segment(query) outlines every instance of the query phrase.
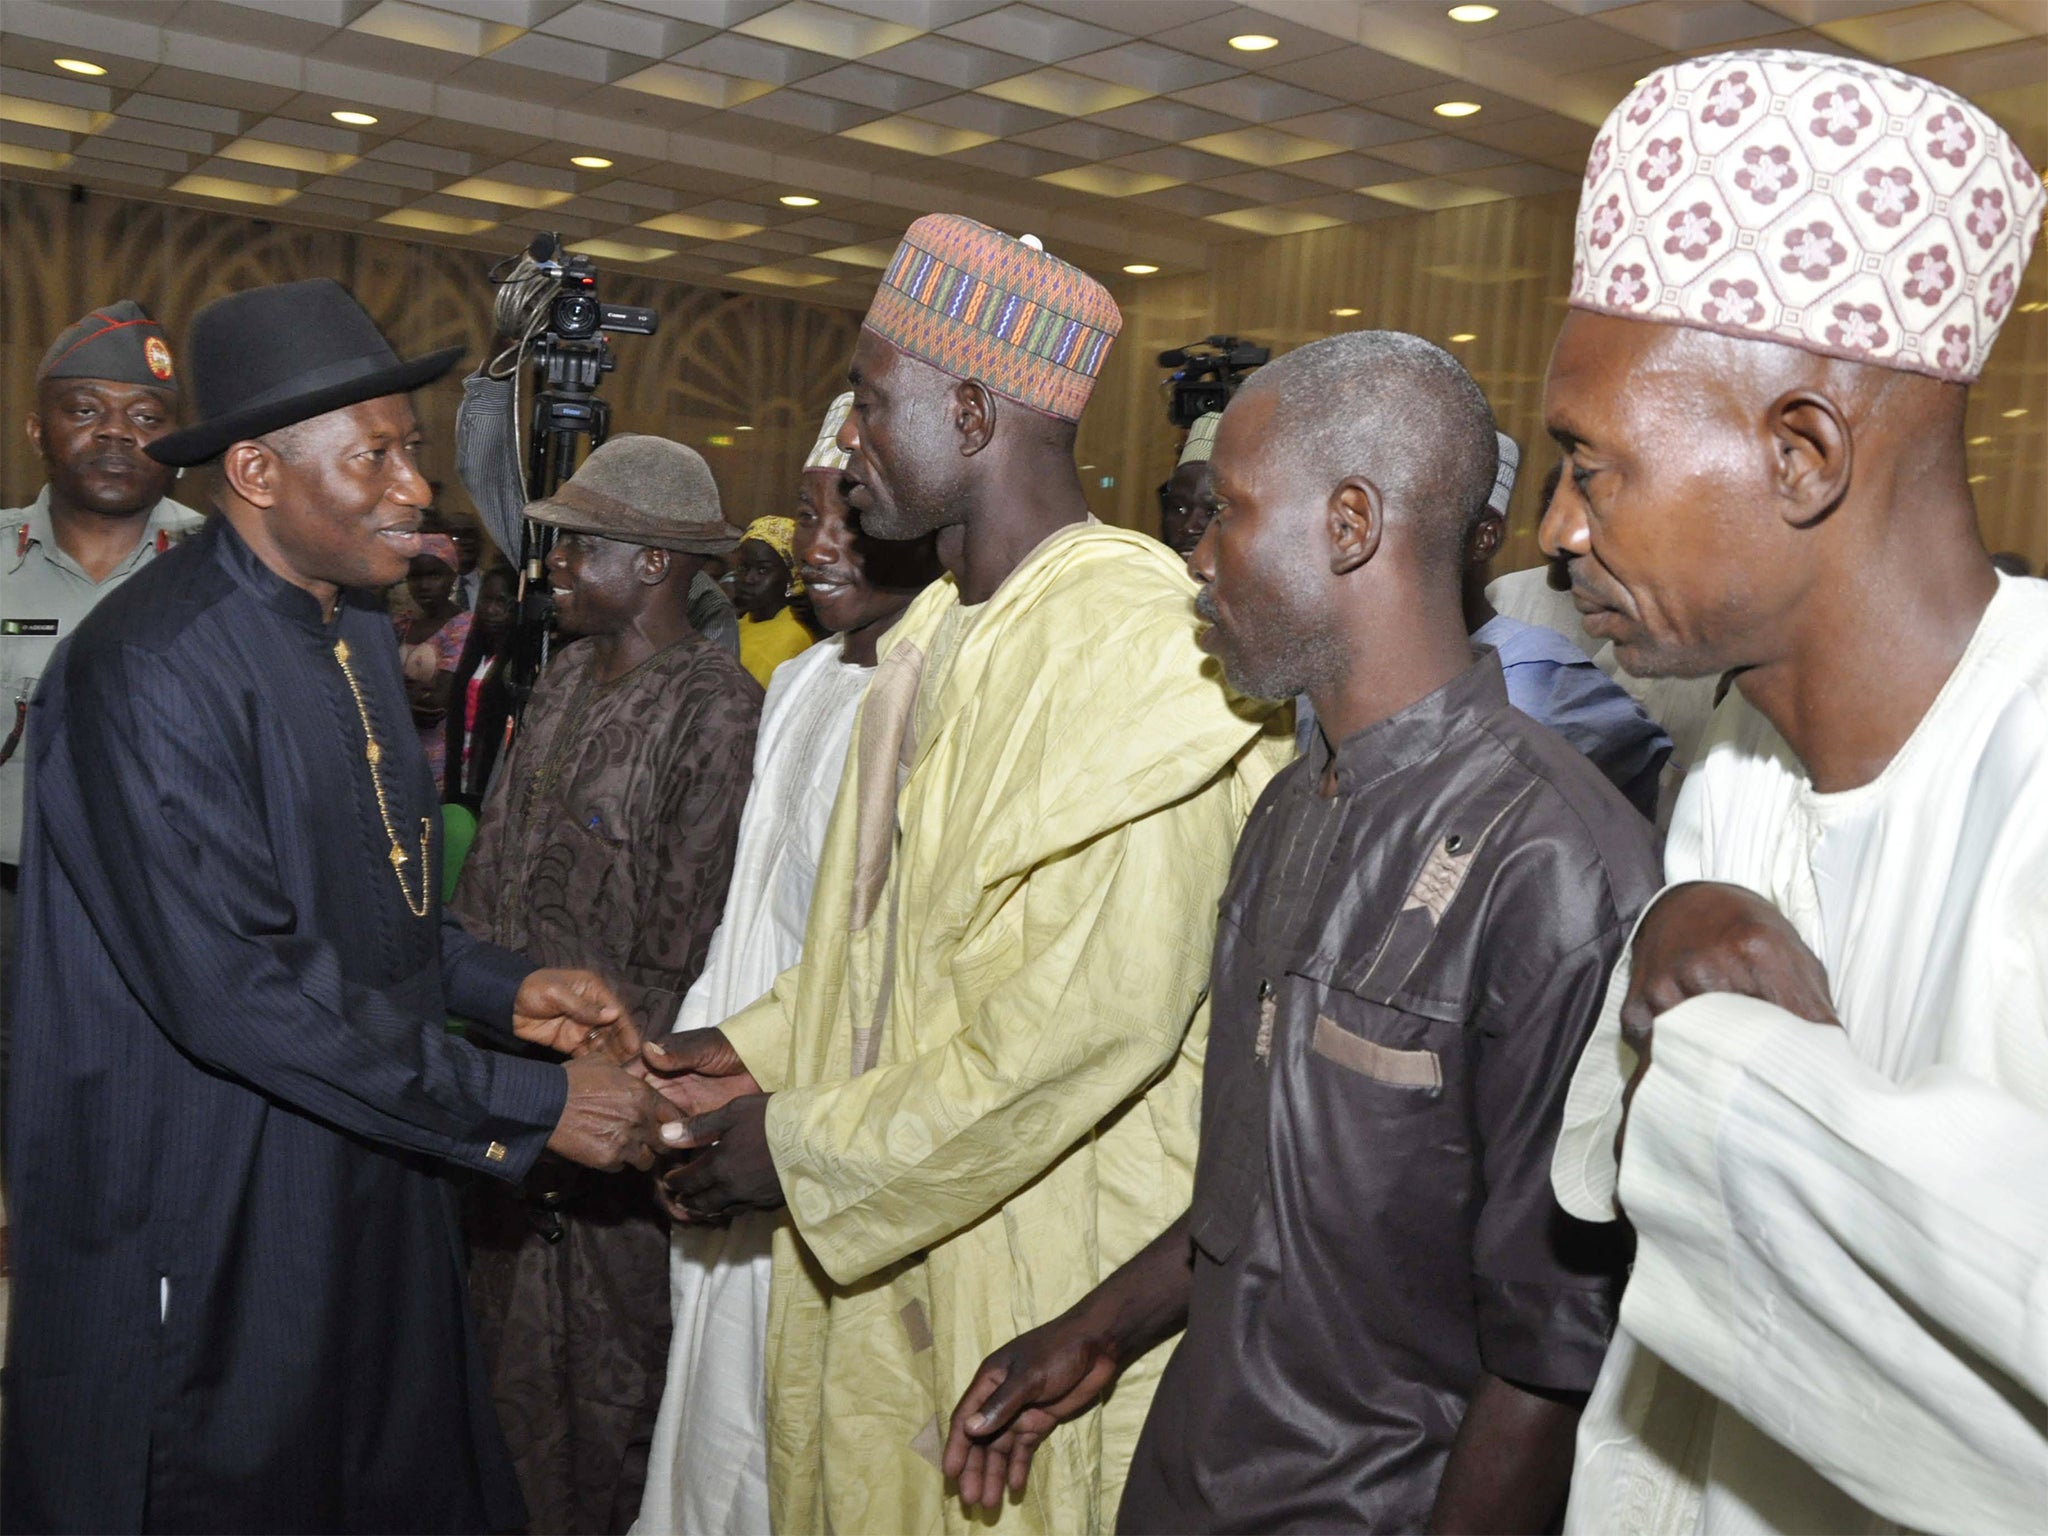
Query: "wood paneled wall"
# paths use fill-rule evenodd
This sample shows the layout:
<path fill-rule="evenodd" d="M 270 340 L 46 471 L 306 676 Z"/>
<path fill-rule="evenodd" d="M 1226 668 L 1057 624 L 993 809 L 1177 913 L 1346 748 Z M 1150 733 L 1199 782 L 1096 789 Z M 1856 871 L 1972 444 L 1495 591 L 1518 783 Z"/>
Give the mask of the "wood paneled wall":
<path fill-rule="evenodd" d="M 492 290 L 485 280 L 488 257 L 457 249 L 274 223 L 218 212 L 90 194 L 75 202 L 62 188 L 4 181 L 0 193 L 0 505 L 20 505 L 34 496 L 43 474 L 20 426 L 34 402 L 34 369 L 50 339 L 90 307 L 128 296 L 165 322 L 175 350 L 195 313 L 212 299 L 249 286 L 327 275 L 348 284 L 405 356 L 455 344 L 467 350 L 461 369 L 415 397 L 427 435 L 426 464 L 453 509 L 468 507 L 452 472 L 452 434 L 462 371 L 474 365 L 490 342 Z M 648 306 L 661 314 L 657 335 L 613 338 L 617 367 L 600 390 L 612 408 L 612 431 L 666 434 L 698 448 L 712 465 L 728 515 L 738 521 L 790 509 L 799 467 L 830 399 L 840 391 L 860 317 L 846 310 L 636 277 L 601 265 L 599 293 L 606 302 Z M 188 478 L 174 494 L 199 496 Z M 521 244 L 519 231 L 507 232 L 507 251 Z"/>
<path fill-rule="evenodd" d="M 1206 273 L 1115 282 L 1126 324 L 1079 433 L 1082 462 L 1096 466 L 1084 476 L 1099 517 L 1127 526 L 1156 529 L 1155 487 L 1171 469 L 1180 435 L 1167 421 L 1157 352 L 1213 333 L 1233 334 L 1282 351 L 1343 329 L 1384 328 L 1411 331 L 1447 346 L 1468 365 L 1493 404 L 1501 428 L 1522 445 L 1525 468 L 1511 505 L 1509 537 L 1497 569 L 1536 564 L 1536 494 L 1555 453 L 1541 429 L 1542 386 L 1549 353 L 1564 314 L 1572 261 L 1573 193 L 1491 203 L 1230 246 L 1217 251 Z M 1970 401 L 1972 487 L 1988 547 L 2025 552 L 2038 568 L 2048 559 L 2048 309 L 2011 316 Z M 2048 251 L 2036 252 L 2017 302 L 2048 303 Z M 1356 317 L 1332 317 L 1335 308 L 1356 308 Z"/>

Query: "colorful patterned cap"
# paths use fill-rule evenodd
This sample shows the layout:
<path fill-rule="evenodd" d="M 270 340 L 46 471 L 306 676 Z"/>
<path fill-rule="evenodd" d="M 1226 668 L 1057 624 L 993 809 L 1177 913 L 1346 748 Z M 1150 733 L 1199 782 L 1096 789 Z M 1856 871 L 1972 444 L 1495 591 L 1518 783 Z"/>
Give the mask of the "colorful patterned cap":
<path fill-rule="evenodd" d="M 744 537 L 767 545 L 779 555 L 792 574 L 789 594 L 796 595 L 804 591 L 801 579 L 796 576 L 797 564 L 793 553 L 794 519 L 787 516 L 763 516 L 755 519 L 748 525 Z"/>
<path fill-rule="evenodd" d="M 849 392 L 840 395 L 832 401 L 826 413 L 817 438 L 804 465 L 804 471 L 822 470 L 840 472 L 848 467 L 851 457 L 837 447 L 837 436 L 850 412 L 854 396 Z"/>
<path fill-rule="evenodd" d="M 1214 443 L 1222 412 L 1209 412 L 1200 416 L 1190 425 L 1185 442 L 1175 467 L 1195 463 L 1205 463 L 1212 457 Z"/>
<path fill-rule="evenodd" d="M 1975 379 L 2011 306 L 2043 215 L 2043 181 L 2013 140 L 1977 107 L 1931 82 L 1858 60 L 1783 50 L 1753 50 L 1696 58 L 1651 72 L 1610 114 L 1591 151 L 1578 213 L 1571 305 L 1581 309 L 1781 342 L 1810 351 L 1965 382 Z"/>
<path fill-rule="evenodd" d="M 54 378 L 93 378 L 138 385 L 175 393 L 179 387 L 163 327 L 135 301 L 124 299 L 92 311 L 62 332 L 43 354 L 36 371 L 36 382 Z"/>
<path fill-rule="evenodd" d="M 1495 482 L 1487 502 L 1487 510 L 1504 518 L 1519 473 L 1520 451 L 1514 440 L 1505 434 L 1496 431 L 1498 455 Z"/>
<path fill-rule="evenodd" d="M 1106 288 L 1074 267 L 1045 253 L 1032 236 L 1016 239 L 959 215 L 933 214 L 912 223 L 885 272 L 864 323 L 866 328 L 898 349 L 956 378 L 977 380 L 997 394 L 1048 415 L 1078 421 L 1121 324 L 1121 314 Z"/>

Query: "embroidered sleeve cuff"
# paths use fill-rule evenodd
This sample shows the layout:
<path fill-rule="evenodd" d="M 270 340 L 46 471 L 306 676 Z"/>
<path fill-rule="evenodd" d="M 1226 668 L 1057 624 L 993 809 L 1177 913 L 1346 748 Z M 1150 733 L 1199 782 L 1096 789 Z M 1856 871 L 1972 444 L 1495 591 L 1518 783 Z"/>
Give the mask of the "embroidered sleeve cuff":
<path fill-rule="evenodd" d="M 790 1028 L 778 994 L 770 993 L 722 1022 L 719 1027 L 761 1089 L 769 1093 L 781 1092 L 789 1080 L 788 1067 Z"/>
<path fill-rule="evenodd" d="M 568 1076 L 562 1064 L 485 1051 L 491 1074 L 488 1096 L 489 1110 L 463 1142 L 450 1150 L 450 1162 L 513 1184 L 522 1180 L 546 1145 L 562 1115 L 568 1092 Z"/>

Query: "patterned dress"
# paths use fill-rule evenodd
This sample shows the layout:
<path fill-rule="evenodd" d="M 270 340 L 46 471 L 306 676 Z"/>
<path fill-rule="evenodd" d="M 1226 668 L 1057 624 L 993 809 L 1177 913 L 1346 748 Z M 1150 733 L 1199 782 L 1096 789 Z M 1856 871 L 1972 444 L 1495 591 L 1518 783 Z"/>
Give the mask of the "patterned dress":
<path fill-rule="evenodd" d="M 464 611 L 451 614 L 435 633 L 419 643 L 406 640 L 409 619 L 394 618 L 404 675 L 409 685 L 444 673 L 452 679 L 458 669 L 472 623 L 472 615 Z M 447 748 L 445 713 L 425 719 L 415 710 L 414 719 L 418 737 L 432 771 L 437 790 L 445 789 Z"/>
<path fill-rule="evenodd" d="M 762 693 L 726 650 L 694 634 L 611 682 L 597 682 L 591 642 L 571 644 L 542 677 L 489 797 L 451 909 L 468 929 L 549 965 L 590 966 L 609 976 L 645 1027 L 665 1028 L 704 962 L 728 889 L 752 767 Z M 471 1206 L 472 1288 L 494 1392 L 537 1532 L 623 1532 L 637 1513 L 669 1344 L 668 1233 L 645 1174 L 594 1175 L 547 1158 L 528 1177 L 524 1197 L 481 1193 Z"/>

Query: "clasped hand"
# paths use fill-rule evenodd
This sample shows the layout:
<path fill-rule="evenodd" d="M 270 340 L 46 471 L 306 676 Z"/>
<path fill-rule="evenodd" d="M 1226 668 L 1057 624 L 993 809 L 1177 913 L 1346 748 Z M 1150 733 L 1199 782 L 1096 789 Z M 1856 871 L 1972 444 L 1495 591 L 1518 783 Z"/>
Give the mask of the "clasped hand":
<path fill-rule="evenodd" d="M 1638 928 L 1630 954 L 1630 981 L 1620 1020 L 1623 1037 L 1637 1055 L 1637 1066 L 1623 1092 L 1624 1121 L 1615 1141 L 1618 1160 L 1625 1135 L 1627 1110 L 1651 1063 L 1655 1018 L 1687 999 L 1716 991 L 1762 999 L 1813 1023 L 1838 1027 L 1826 970 L 1777 907 L 1748 889 L 1720 882 L 1700 881 L 1675 886 L 1657 899 Z"/>
<path fill-rule="evenodd" d="M 567 1100 L 547 1148 L 579 1164 L 611 1172 L 624 1167 L 651 1168 L 658 1154 L 682 1145 L 683 1114 L 626 1067 L 639 1061 L 642 1033 L 610 986 L 594 972 L 544 968 L 528 975 L 514 1001 L 514 1032 L 520 1039 L 569 1055 Z"/>
<path fill-rule="evenodd" d="M 765 1116 L 768 1099 L 720 1029 L 678 1031 L 645 1046 L 640 1065 L 663 1098 L 689 1117 L 677 1146 L 693 1150 L 662 1173 L 656 1182 L 663 1204 L 675 1221 L 694 1224 L 720 1224 L 745 1211 L 779 1208 L 785 1201 L 766 1135 Z"/>

